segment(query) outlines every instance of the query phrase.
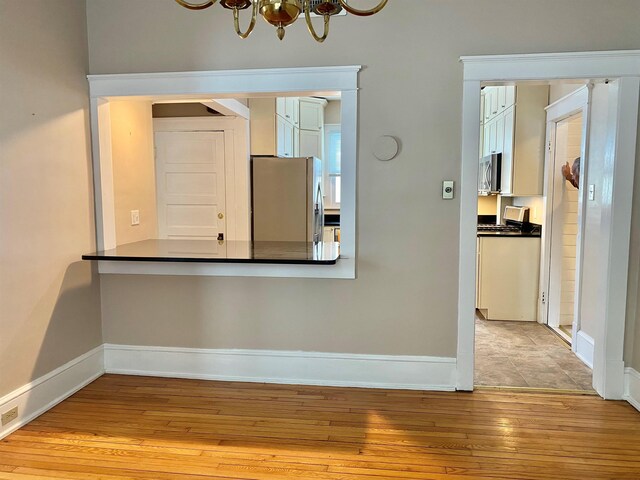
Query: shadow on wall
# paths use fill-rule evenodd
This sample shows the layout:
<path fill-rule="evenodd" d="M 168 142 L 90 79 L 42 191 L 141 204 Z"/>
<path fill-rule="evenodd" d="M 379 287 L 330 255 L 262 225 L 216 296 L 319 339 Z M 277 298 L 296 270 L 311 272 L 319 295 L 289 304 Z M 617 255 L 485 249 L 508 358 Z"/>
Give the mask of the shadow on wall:
<path fill-rule="evenodd" d="M 59 290 L 38 350 L 38 355 L 33 361 L 30 379 L 34 381 L 102 344 L 100 317 L 100 285 L 97 267 L 93 262 L 77 261 L 69 265 L 65 271 Z M 24 412 L 30 412 L 41 407 L 37 396 L 29 395 Z M 41 311 L 47 308 L 46 300 L 42 300 L 35 307 L 32 313 L 37 313 L 37 316 L 46 318 L 46 313 Z"/>

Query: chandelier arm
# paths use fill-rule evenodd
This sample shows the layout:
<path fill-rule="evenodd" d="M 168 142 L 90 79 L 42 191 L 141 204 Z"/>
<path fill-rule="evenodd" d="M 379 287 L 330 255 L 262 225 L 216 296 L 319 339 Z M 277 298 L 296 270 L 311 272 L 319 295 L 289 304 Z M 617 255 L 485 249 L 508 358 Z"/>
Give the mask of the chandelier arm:
<path fill-rule="evenodd" d="M 250 23 L 247 31 L 243 33 L 240 29 L 239 18 L 239 8 L 233 8 L 234 24 L 235 30 L 237 34 L 240 38 L 245 39 L 251 34 L 255 26 L 257 17 L 258 7 L 258 1 L 254 0 L 253 3 L 252 15 Z"/>
<path fill-rule="evenodd" d="M 185 0 L 175 0 L 178 4 L 186 8 L 193 10 L 200 10 L 205 9 L 212 6 L 216 3 L 217 0 L 208 0 L 204 2 L 196 4 L 194 3 L 189 2 Z"/>
<path fill-rule="evenodd" d="M 329 33 L 329 29 L 330 15 L 323 15 L 324 19 L 324 32 L 322 36 L 318 36 L 313 26 L 310 15 L 310 0 L 304 0 L 304 10 L 305 18 L 309 32 L 311 35 L 317 42 L 322 43 L 327 38 Z"/>
<path fill-rule="evenodd" d="M 358 16 L 369 16 L 377 13 L 382 10 L 385 6 L 389 0 L 383 0 L 375 7 L 371 9 L 367 10 L 362 10 L 356 9 L 348 5 L 347 0 L 338 0 L 341 6 L 349 13 Z"/>

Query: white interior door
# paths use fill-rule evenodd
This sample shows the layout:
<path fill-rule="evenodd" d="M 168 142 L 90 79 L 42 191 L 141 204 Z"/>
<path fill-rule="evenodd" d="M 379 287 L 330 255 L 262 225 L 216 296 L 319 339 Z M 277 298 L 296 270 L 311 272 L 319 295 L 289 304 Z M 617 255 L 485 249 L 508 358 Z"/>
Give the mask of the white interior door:
<path fill-rule="evenodd" d="M 564 164 L 572 165 L 577 158 L 584 158 L 582 150 L 583 120 L 582 111 L 554 123 L 551 150 L 553 165 L 551 170 L 552 180 L 552 194 L 551 198 L 552 212 L 550 230 L 551 234 L 547 322 L 549 326 L 563 330 L 567 335 L 571 335 L 575 318 L 576 296 L 576 277 L 578 233 L 579 190 L 563 177 L 562 170 Z"/>
<path fill-rule="evenodd" d="M 158 223 L 160 238 L 170 239 L 215 240 L 225 235 L 225 153 L 223 132 L 155 132 L 155 138 Z"/>

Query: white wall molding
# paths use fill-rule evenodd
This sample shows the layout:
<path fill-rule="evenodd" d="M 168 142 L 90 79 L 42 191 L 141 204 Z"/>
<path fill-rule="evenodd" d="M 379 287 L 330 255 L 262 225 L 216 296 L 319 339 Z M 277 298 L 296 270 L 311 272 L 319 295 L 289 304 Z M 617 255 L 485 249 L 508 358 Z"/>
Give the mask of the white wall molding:
<path fill-rule="evenodd" d="M 331 386 L 453 391 L 455 387 L 455 377 L 456 363 L 454 358 L 411 356 L 368 355 L 285 351 L 209 349 L 138 346 L 105 344 L 105 368 L 107 373 L 212 380 Z"/>
<path fill-rule="evenodd" d="M 104 365 L 103 346 L 101 345 L 61 366 L 45 375 L 19 388 L 0 398 L 0 412 L 4 413 L 16 406 L 19 410 L 18 418 L 5 425 L 0 427 L 0 438 L 3 438 L 53 407 L 100 376 L 104 373 Z"/>
<path fill-rule="evenodd" d="M 460 58 L 465 66 L 465 80 L 487 81 L 547 79 L 555 79 L 596 78 L 638 76 L 640 69 L 640 50 L 574 52 L 502 55 L 464 56 Z"/>
<path fill-rule="evenodd" d="M 590 368 L 593 368 L 594 353 L 595 349 L 594 343 L 594 339 L 592 338 L 582 330 L 577 332 L 576 341 L 576 348 L 575 352 L 577 357 Z"/>
<path fill-rule="evenodd" d="M 640 373 L 632 368 L 628 367 L 625 368 L 624 381 L 624 394 L 623 398 L 627 401 L 635 408 L 640 412 Z"/>
<path fill-rule="evenodd" d="M 202 95 L 210 97 L 213 92 L 223 99 L 225 95 L 236 96 L 241 93 L 317 92 L 340 91 L 351 90 L 358 87 L 353 83 L 353 77 L 361 68 L 360 65 L 347 66 L 307 67 L 183 72 L 172 72 L 88 75 L 91 97 L 138 96 L 149 97 L 167 95 Z M 262 79 L 256 83 L 256 78 Z"/>

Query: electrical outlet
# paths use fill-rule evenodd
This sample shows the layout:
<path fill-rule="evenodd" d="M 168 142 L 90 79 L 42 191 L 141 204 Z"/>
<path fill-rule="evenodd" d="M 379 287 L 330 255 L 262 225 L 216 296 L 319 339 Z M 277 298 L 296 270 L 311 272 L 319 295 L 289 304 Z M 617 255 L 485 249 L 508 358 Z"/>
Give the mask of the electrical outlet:
<path fill-rule="evenodd" d="M 131 224 L 132 226 L 139 225 L 140 223 L 140 214 L 139 210 L 131 210 Z"/>
<path fill-rule="evenodd" d="M 1 425 L 3 426 L 16 419 L 17 419 L 18 415 L 18 406 L 16 406 L 1 415 Z"/>

